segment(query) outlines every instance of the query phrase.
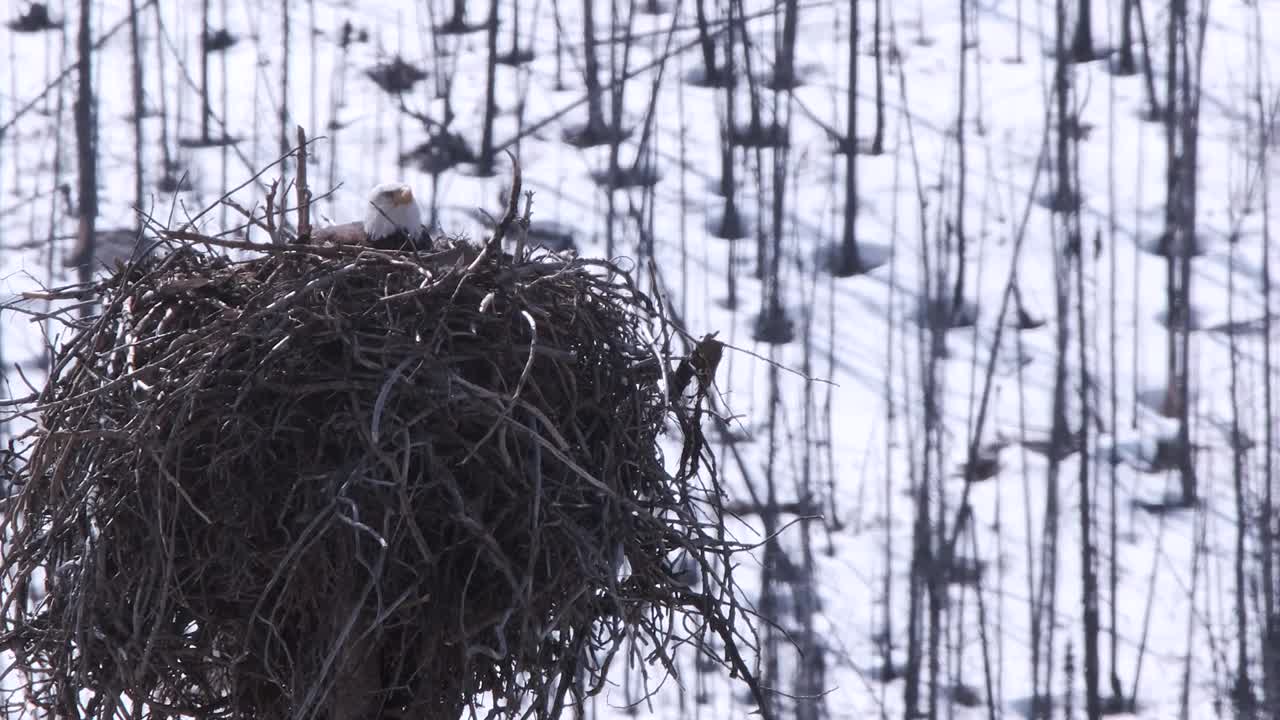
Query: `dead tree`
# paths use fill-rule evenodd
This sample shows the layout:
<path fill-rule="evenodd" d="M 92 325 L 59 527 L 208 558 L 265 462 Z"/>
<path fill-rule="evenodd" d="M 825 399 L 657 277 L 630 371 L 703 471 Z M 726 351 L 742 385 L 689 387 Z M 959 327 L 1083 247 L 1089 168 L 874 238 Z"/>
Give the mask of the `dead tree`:
<path fill-rule="evenodd" d="M 1080 412 L 1078 473 L 1082 590 L 1086 708 L 1088 720 L 1100 720 L 1103 711 L 1100 699 L 1099 636 L 1100 627 L 1096 552 L 1093 537 L 1093 504 L 1091 499 L 1089 470 L 1090 466 L 1089 426 L 1091 415 L 1090 389 L 1092 384 L 1088 371 L 1086 314 L 1084 286 L 1084 253 L 1078 249 L 1075 253 L 1078 333 L 1079 391 Z"/>
<path fill-rule="evenodd" d="M 1187 0 L 1172 0 L 1167 36 L 1166 105 L 1164 109 L 1166 140 L 1166 193 L 1165 224 L 1161 249 L 1166 259 L 1167 369 L 1165 413 L 1178 421 L 1176 452 L 1181 489 L 1180 505 L 1188 507 L 1197 501 L 1197 486 L 1190 438 L 1189 351 L 1191 312 L 1190 297 L 1191 263 L 1197 242 L 1195 225 L 1196 201 L 1195 157 L 1198 129 L 1198 79 L 1193 79 L 1188 34 Z"/>
<path fill-rule="evenodd" d="M 882 36 L 882 0 L 875 0 L 875 6 L 873 26 L 873 53 L 875 68 L 875 124 L 873 136 L 869 151 L 870 155 L 881 155 L 884 151 L 885 115 L 884 79 Z"/>
<path fill-rule="evenodd" d="M 798 26 L 799 4 L 798 0 L 785 0 L 784 4 L 783 24 L 781 41 L 777 49 L 771 85 L 774 90 L 785 90 L 795 88 L 799 83 L 795 65 L 795 50 L 798 32 Z"/>
<path fill-rule="evenodd" d="M 583 55 L 588 118 L 586 124 L 580 131 L 580 137 L 569 140 L 574 144 L 584 147 L 602 144 L 608 140 L 608 130 L 604 116 L 603 105 L 603 91 L 599 77 L 599 61 L 595 33 L 594 0 L 583 0 Z"/>
<path fill-rule="evenodd" d="M 1113 66 L 1113 70 L 1116 74 L 1124 76 L 1132 75 L 1137 72 L 1137 65 L 1132 46 L 1133 42 L 1132 17 L 1134 13 L 1135 0 L 1123 0 L 1121 12 L 1120 45 L 1117 58 Z"/>
<path fill-rule="evenodd" d="M 1078 214 L 1064 211 L 1058 232 L 1067 236 L 1059 239 L 1053 252 L 1055 315 L 1055 359 L 1046 486 L 1045 515 L 1042 533 L 1040 566 L 1041 570 L 1034 596 L 1031 623 L 1033 678 L 1032 717 L 1041 720 L 1054 717 L 1054 687 L 1055 629 L 1059 531 L 1060 484 L 1063 460 L 1071 454 L 1074 443 L 1067 416 L 1068 355 L 1070 318 L 1070 257 L 1072 245 L 1078 245 Z M 1057 172 L 1053 175 L 1055 187 L 1050 195 L 1059 207 L 1061 198 L 1071 198 L 1073 177 L 1067 159 L 1070 147 L 1066 122 L 1069 92 L 1065 38 L 1066 16 L 1064 0 L 1056 0 L 1054 92 L 1057 134 Z M 1060 205 L 1069 211 L 1071 204 Z"/>
<path fill-rule="evenodd" d="M 1091 24 L 1092 9 L 1090 0 L 1078 0 L 1076 18 L 1076 23 L 1070 49 L 1071 59 L 1075 62 L 1087 62 L 1097 59 L 1092 37 Z"/>
<path fill-rule="evenodd" d="M 947 322 L 955 324 L 963 310 L 967 261 L 966 206 L 967 198 L 967 156 L 966 135 L 967 81 L 967 49 L 969 37 L 969 0 L 960 0 L 960 31 L 958 76 L 956 124 L 955 128 L 958 159 L 958 169 L 956 183 L 956 200 L 954 230 L 957 243 L 956 256 L 957 268 L 954 289 L 950 304 L 945 308 L 948 315 Z"/>
<path fill-rule="evenodd" d="M 1277 607 L 1274 483 L 1275 429 L 1273 422 L 1264 422 L 1262 448 L 1263 454 L 1262 505 L 1260 514 L 1259 542 L 1262 558 L 1263 629 L 1260 652 L 1262 660 L 1264 706 L 1273 711 L 1280 706 L 1280 611 Z M 1269 118 L 1269 102 L 1262 91 L 1263 43 L 1259 16 L 1254 46 L 1255 82 L 1253 100 L 1255 104 L 1262 221 L 1262 267 L 1261 287 L 1263 307 L 1263 338 L 1273 338 L 1272 301 L 1270 199 L 1271 190 L 1269 149 L 1273 140 Z M 1263 418 L 1274 418 L 1273 369 L 1272 343 L 1264 341 L 1262 352 Z"/>
<path fill-rule="evenodd" d="M 1141 0 L 1132 0 L 1134 12 L 1138 22 L 1140 45 L 1142 52 L 1142 69 L 1148 103 L 1147 112 L 1147 118 L 1152 121 L 1158 121 L 1162 116 L 1160 106 L 1155 87 L 1155 78 L 1151 52 L 1151 44 Z"/>
<path fill-rule="evenodd" d="M 212 113 L 212 108 L 209 93 L 209 63 L 211 32 L 209 21 L 209 0 L 202 0 L 201 7 L 200 68 L 201 117 L 200 124 L 201 130 L 200 139 L 202 143 L 209 143 L 211 139 L 210 134 L 210 117 Z M 288 7 L 286 1 L 284 9 L 286 20 L 284 41 L 286 50 L 285 58 L 287 63 L 287 21 Z"/>
<path fill-rule="evenodd" d="M 290 127 L 288 106 L 289 102 L 289 71 L 291 54 L 290 47 L 290 0 L 281 0 L 282 25 L 281 36 L 282 49 L 280 89 L 279 124 L 279 151 L 281 156 L 287 156 L 291 147 L 289 132 Z"/>
<path fill-rule="evenodd" d="M 131 76 L 131 87 L 133 110 L 131 121 L 135 141 L 134 174 L 134 206 L 140 212 L 143 208 L 144 156 L 145 140 L 142 119 L 145 112 L 143 89 L 143 67 L 142 63 L 137 0 L 129 0 L 129 19 L 130 43 L 132 55 Z M 141 228 L 141 216 L 135 214 L 135 227 Z"/>
<path fill-rule="evenodd" d="M 846 96 L 846 129 L 842 140 L 845 165 L 845 190 L 842 235 L 838 261 L 833 266 L 834 273 L 839 276 L 851 276 L 861 272 L 863 263 L 859 253 L 857 239 L 857 116 L 858 28 L 858 0 L 850 0 L 850 41 L 848 59 L 849 83 Z"/>
<path fill-rule="evenodd" d="M 1262 650 L 1264 682 L 1264 697 L 1267 707 L 1273 710 L 1280 706 L 1280 613 L 1277 609 L 1276 595 L 1274 485 L 1275 430 L 1274 423 L 1266 422 L 1264 426 L 1263 455 L 1263 503 L 1260 528 L 1263 566 L 1264 631 L 1262 641 Z M 1268 122 L 1258 122 L 1261 132 L 1259 147 L 1263 227 L 1262 240 L 1263 244 L 1262 257 L 1263 337 L 1272 338 L 1272 283 L 1270 267 L 1270 249 L 1271 237 L 1269 217 L 1270 204 L 1269 151 L 1271 137 Z M 1272 343 L 1263 342 L 1263 417 L 1274 418 L 1273 398 Z M 1259 117 L 1264 119 L 1266 111 L 1263 96 L 1260 92 L 1255 95 Z M 1261 58 L 1261 47 L 1257 55 Z"/>
<path fill-rule="evenodd" d="M 1236 658 L 1235 679 L 1231 693 L 1237 716 L 1242 720 L 1254 718 L 1254 694 L 1249 673 L 1249 648 L 1252 641 L 1248 622 L 1246 572 L 1246 537 L 1250 530 L 1251 521 L 1248 512 L 1245 485 L 1245 466 L 1247 450 L 1243 441 L 1240 420 L 1239 370 L 1240 356 L 1237 334 L 1231 331 L 1228 338 L 1229 362 L 1229 393 L 1231 409 L 1230 426 L 1235 536 L 1233 565 L 1234 595 L 1234 613 L 1236 624 Z M 1235 323 L 1235 302 L 1236 248 L 1234 243 L 1229 252 L 1227 287 L 1227 307 L 1228 323 Z"/>
<path fill-rule="evenodd" d="M 498 0 L 491 0 L 487 25 L 487 66 L 485 92 L 485 107 L 480 148 L 476 168 L 478 175 L 487 176 L 493 174 L 494 158 L 493 125 L 496 114 L 496 70 L 498 55 Z"/>
<path fill-rule="evenodd" d="M 727 81 L 731 78 L 726 72 L 723 77 L 716 63 L 715 42 L 710 32 L 708 20 L 705 6 L 706 0 L 695 0 L 695 14 L 698 36 L 699 47 L 703 62 L 704 84 L 710 87 L 718 87 L 722 81 Z M 728 9 L 732 13 L 732 3 Z"/>
<path fill-rule="evenodd" d="M 77 42 L 78 61 L 77 76 L 77 93 L 74 110 L 74 121 L 77 145 L 78 171 L 78 200 L 77 209 L 78 223 L 77 244 L 71 260 L 78 272 L 80 282 L 87 282 L 91 279 L 96 241 L 96 219 L 98 206 L 97 187 L 97 125 L 95 101 L 93 90 L 92 41 L 92 28 L 91 23 L 93 4 L 90 0 L 81 0 Z M 86 316 L 92 312 L 90 305 L 85 305 L 82 311 Z"/>

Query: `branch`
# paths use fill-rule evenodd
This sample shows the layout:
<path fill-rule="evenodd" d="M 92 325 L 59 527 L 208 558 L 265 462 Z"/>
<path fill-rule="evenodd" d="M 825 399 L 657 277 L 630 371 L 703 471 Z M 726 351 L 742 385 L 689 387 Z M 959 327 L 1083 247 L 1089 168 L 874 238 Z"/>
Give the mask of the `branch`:
<path fill-rule="evenodd" d="M 507 203 L 505 211 L 501 219 L 496 226 L 488 244 L 492 252 L 500 253 L 503 240 L 508 230 L 518 218 L 518 207 L 522 182 L 519 162 L 508 149 L 507 153 L 512 163 L 512 182 L 507 195 Z"/>
<path fill-rule="evenodd" d="M 309 242 L 311 232 L 309 207 L 311 199 L 311 194 L 307 186 L 306 164 L 307 160 L 306 135 L 300 124 L 297 128 L 297 185 L 296 189 L 297 197 L 298 226 L 296 242 L 303 243 Z"/>

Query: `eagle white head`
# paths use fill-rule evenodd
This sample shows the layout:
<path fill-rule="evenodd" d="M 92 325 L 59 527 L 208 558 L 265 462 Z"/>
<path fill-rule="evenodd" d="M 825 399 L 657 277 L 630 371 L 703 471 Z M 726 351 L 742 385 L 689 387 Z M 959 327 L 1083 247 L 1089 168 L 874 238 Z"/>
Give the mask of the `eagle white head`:
<path fill-rule="evenodd" d="M 422 216 L 410 186 L 402 182 L 392 182 L 377 185 L 371 191 L 363 227 L 369 240 L 374 242 L 401 232 L 415 237 L 422 231 Z"/>

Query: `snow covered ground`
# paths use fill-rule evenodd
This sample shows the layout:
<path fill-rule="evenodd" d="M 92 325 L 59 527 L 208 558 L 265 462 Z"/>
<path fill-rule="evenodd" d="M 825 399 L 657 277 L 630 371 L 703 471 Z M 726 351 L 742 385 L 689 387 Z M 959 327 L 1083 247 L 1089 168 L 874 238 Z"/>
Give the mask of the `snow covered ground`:
<path fill-rule="evenodd" d="M 806 80 L 791 96 L 763 91 L 764 114 L 791 118 L 779 288 L 798 340 L 778 347 L 751 339 L 765 289 L 753 276 L 757 240 L 720 241 L 705 231 L 724 203 L 715 195 L 724 94 L 679 82 L 698 63 L 691 2 L 673 14 L 636 15 L 630 68 L 650 67 L 626 84 L 624 122 L 637 128 L 620 157 L 630 164 L 656 86 L 651 154 L 662 177 L 645 206 L 642 190 L 618 191 L 617 255 L 636 257 L 639 235 L 628 204 L 651 216 L 658 280 L 695 334 L 716 330 L 733 346 L 719 377 L 724 400 L 749 438 L 720 460 L 738 500 L 773 473 L 780 503 L 794 501 L 805 474 L 821 496 L 825 522 L 811 522 L 821 609 L 815 624 L 827 650 L 825 704 L 832 718 L 901 717 L 903 680 L 877 680 L 886 602 L 895 659 L 904 662 L 913 505 L 910 493 L 921 462 L 923 335 L 912 321 L 923 296 L 922 253 L 957 205 L 960 11 L 956 0 L 885 1 L 883 39 L 901 61 L 885 63 L 885 153 L 859 156 L 859 239 L 892 248 L 892 261 L 863 277 L 834 278 L 822 270 L 818 252 L 840 238 L 844 161 L 824 127 L 844 129 L 849 4 L 802 2 L 797 62 Z M 1234 671 L 1235 515 L 1229 436 L 1231 350 L 1223 333 L 1197 332 L 1191 338 L 1194 432 L 1203 505 L 1194 512 L 1147 513 L 1133 505 L 1177 490 L 1176 474 L 1136 471 L 1171 424 L 1136 399 L 1165 380 L 1165 261 L 1141 249 L 1162 231 L 1165 173 L 1163 127 L 1143 119 L 1143 76 L 1115 77 L 1097 62 L 1073 66 L 1082 123 L 1092 128 L 1079 150 L 1085 244 L 1085 350 L 1102 428 L 1089 436 L 1102 598 L 1104 695 L 1109 693 L 1111 605 L 1119 638 L 1115 666 L 1127 695 L 1136 687 L 1139 718 L 1177 717 L 1184 674 L 1189 672 L 1189 718 L 1221 716 Z M 974 532 L 961 549 L 987 562 L 980 593 L 952 585 L 941 681 L 959 681 L 986 696 L 984 669 L 989 667 L 999 715 L 1023 715 L 1031 693 L 1031 599 L 1041 571 L 1048 461 L 1016 441 L 1048 437 L 1055 361 L 1054 244 L 1060 223 L 1035 201 L 1048 191 L 1048 172 L 1039 174 L 1052 74 L 1053 2 L 994 0 L 976 3 L 964 96 L 965 220 L 969 240 L 967 298 L 979 306 L 978 328 L 950 331 L 940 371 L 945 495 L 935 495 L 950 524 L 964 490 L 961 474 L 1010 268 L 1016 262 L 1025 305 L 1047 325 L 1002 336 L 982 442 L 1007 441 L 998 475 L 970 489 Z M 173 140 L 199 135 L 199 2 L 163 2 L 161 44 L 150 9 L 143 14 L 147 106 L 157 110 L 165 87 L 172 149 L 192 180 L 190 192 L 159 193 L 161 118 L 144 118 L 146 191 L 157 216 L 192 214 L 278 156 L 281 62 L 290 62 L 288 120 L 320 135 L 311 184 L 337 187 L 319 208 L 334 223 L 361 217 L 367 187 L 401 176 L 429 197 L 431 177 L 396 160 L 426 137 L 362 72 L 397 52 L 432 74 L 403 98 L 409 108 L 439 117 L 430 26 L 436 23 L 421 3 L 292 2 L 289 53 L 285 55 L 280 3 L 213 2 L 213 21 L 243 38 L 210 62 L 214 133 L 241 138 L 235 147 L 177 148 Z M 1280 5 L 1224 0 L 1209 7 L 1200 130 L 1199 221 L 1206 252 L 1194 261 L 1193 299 L 1204 326 L 1262 317 L 1262 200 L 1257 180 L 1256 84 L 1268 106 L 1276 97 L 1271 68 L 1280 56 L 1265 34 L 1280 23 Z M 74 183 L 73 81 L 42 95 L 55 76 L 73 63 L 74 8 L 53 8 L 70 19 L 67 35 L 0 32 L 0 124 L 0 296 L 72 279 L 60 265 L 76 227 L 56 186 Z M 558 3 L 559 32 L 549 2 L 521 0 L 523 37 L 538 57 L 522 69 L 499 67 L 495 137 L 499 147 L 546 118 L 549 122 L 517 145 L 526 181 L 534 191 L 534 218 L 572 226 L 583 254 L 606 253 L 606 200 L 589 175 L 608 166 L 608 148 L 577 150 L 558 141 L 565 126 L 582 122 L 580 5 Z M 134 157 L 128 28 L 113 34 L 97 58 L 103 229 L 132 227 Z M 1078 454 L 1061 464 L 1053 689 L 1074 688 L 1074 713 L 1083 717 Z M 442 228 L 480 236 L 474 209 L 496 213 L 506 166 L 492 179 L 447 172 L 436 187 Z M 484 108 L 485 34 L 455 38 L 454 130 L 476 145 Z M 720 677 L 710 684 L 706 706 L 695 702 L 691 654 L 682 697 L 670 682 L 652 700 L 657 717 L 742 717 L 751 710 L 737 685 Z M 769 235 L 774 152 L 739 151 L 740 206 Z M 1260 335 L 1239 337 L 1241 425 L 1259 441 L 1264 427 Z M 40 337 L 25 318 L 0 315 L 4 359 L 37 383 Z M 755 68 L 767 67 L 781 19 L 748 2 Z M 859 135 L 869 138 L 875 116 L 874 61 L 864 52 L 859 66 Z M 1093 2 L 1096 44 L 1115 45 L 1121 2 Z M 1114 442 L 1129 461 L 1117 466 L 1118 545 L 1109 550 L 1110 465 L 1104 453 Z M 125 0 L 94 3 L 98 35 L 115 27 L 129 14 Z M 628 696 L 621 683 L 594 705 L 600 716 L 613 716 Z M 1078 407 L 1079 355 L 1073 338 L 1068 362 L 1070 407 Z M 336 41 L 345 20 L 371 36 L 342 53 Z M 1161 43 L 1167 7 L 1144 2 L 1148 27 Z M 1255 681 L 1262 625 L 1252 598 L 1249 609 Z M 862 2 L 860 44 L 870 47 L 874 3 Z M 554 89 L 556 40 L 563 42 L 566 90 Z M 783 547 L 799 563 L 802 533 L 797 525 L 783 535 Z M 730 259 L 738 264 L 737 308 L 726 308 Z M 1261 451 L 1249 454 L 1250 492 L 1261 487 Z M 247 207 L 260 199 L 264 188 L 254 183 L 234 196 Z M 769 363 L 809 369 L 812 406 L 805 408 L 806 379 Z M 595 12 L 600 37 L 609 35 L 609 2 Z M 236 219 L 222 208 L 205 219 L 211 229 Z M 1120 583 L 1114 599 L 1105 588 L 1113 559 Z M 955 718 L 988 716 L 981 706 L 955 709 Z M 735 528 L 744 541 L 759 538 L 759 526 Z M 1063 678 L 1069 642 L 1077 670 Z M 923 232 L 917 186 L 929 204 Z M 779 689 L 791 693 L 794 680 L 784 671 Z M 600 47 L 607 80 L 611 45 Z M 11 395 L 26 392 L 10 372 Z M 735 114 L 747 117 L 744 91 Z"/>

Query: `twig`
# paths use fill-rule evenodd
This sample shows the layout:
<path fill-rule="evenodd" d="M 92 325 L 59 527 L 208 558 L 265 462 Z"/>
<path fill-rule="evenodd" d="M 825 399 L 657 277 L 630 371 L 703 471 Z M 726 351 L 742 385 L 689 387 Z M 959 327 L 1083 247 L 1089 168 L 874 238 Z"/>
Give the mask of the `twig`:
<path fill-rule="evenodd" d="M 272 245 L 281 245 L 280 238 L 275 222 L 274 215 L 275 198 L 279 184 L 279 178 L 273 180 L 266 196 L 266 220 L 267 231 Z"/>
<path fill-rule="evenodd" d="M 298 227 L 296 241 L 304 244 L 309 242 L 311 233 L 310 218 L 310 206 L 311 194 L 307 186 L 307 164 L 306 135 L 300 124 L 297 128 L 297 180 L 296 187 L 297 199 Z"/>
<path fill-rule="evenodd" d="M 270 244 L 221 239 L 187 231 L 165 231 L 164 235 L 167 239 L 185 242 L 205 244 L 229 249 L 255 251 L 270 254 L 281 252 L 303 253 L 325 257 L 340 257 L 357 254 L 362 251 L 367 252 L 372 250 L 361 246 L 347 246 L 337 245 L 332 247 L 314 246 L 278 246 Z"/>
<path fill-rule="evenodd" d="M 507 204 L 504 214 L 495 229 L 488 244 L 494 253 L 500 253 L 503 240 L 508 229 L 517 221 L 518 207 L 521 190 L 521 171 L 519 162 L 509 150 L 506 152 L 512 163 L 512 183 L 507 195 Z"/>
<path fill-rule="evenodd" d="M 517 262 L 523 261 L 524 255 L 529 229 L 531 225 L 531 218 L 533 191 L 525 191 L 526 202 L 524 212 L 518 223 L 520 231 L 517 236 L 514 257 Z"/>
<path fill-rule="evenodd" d="M 247 219 L 247 223 L 241 227 L 256 226 L 271 235 L 272 231 L 270 227 L 254 214 L 257 208 L 256 204 L 252 210 L 247 209 L 231 198 L 224 198 L 222 202 L 229 207 L 238 212 Z"/>

